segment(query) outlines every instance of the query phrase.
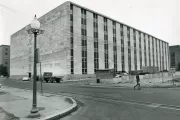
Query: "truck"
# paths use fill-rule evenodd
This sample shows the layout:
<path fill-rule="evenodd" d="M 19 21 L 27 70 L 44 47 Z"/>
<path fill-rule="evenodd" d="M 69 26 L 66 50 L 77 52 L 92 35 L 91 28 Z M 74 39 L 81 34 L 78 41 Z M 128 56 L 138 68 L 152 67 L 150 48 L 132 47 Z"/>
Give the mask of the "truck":
<path fill-rule="evenodd" d="M 48 84 L 49 81 L 52 83 L 56 81 L 57 83 L 61 83 L 59 82 L 62 81 L 62 77 L 58 76 L 53 76 L 53 73 L 51 72 L 44 72 L 43 75 L 44 82 L 45 80 Z"/>

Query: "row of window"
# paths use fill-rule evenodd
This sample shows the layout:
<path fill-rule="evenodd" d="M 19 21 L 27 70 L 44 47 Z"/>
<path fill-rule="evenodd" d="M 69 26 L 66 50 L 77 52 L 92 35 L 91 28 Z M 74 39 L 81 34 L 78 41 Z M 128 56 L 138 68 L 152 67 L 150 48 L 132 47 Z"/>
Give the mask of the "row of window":
<path fill-rule="evenodd" d="M 104 52 L 105 50 L 104 54 L 105 60 L 104 58 L 105 62 L 105 69 L 108 69 L 109 68 L 108 57 L 108 35 L 107 22 L 107 18 L 104 18 Z"/>
<path fill-rule="evenodd" d="M 84 37 L 81 38 L 82 46 L 82 74 L 87 74 L 87 38 L 86 40 L 87 36 L 86 23 L 86 11 L 83 9 L 81 9 L 81 35 Z"/>
<path fill-rule="evenodd" d="M 117 22 L 113 21 L 113 47 L 114 61 L 114 69 L 116 73 L 117 71 L 117 49 L 116 36 L 116 23 Z"/>
<path fill-rule="evenodd" d="M 176 65 L 175 60 L 175 56 L 176 58 L 175 53 L 174 51 L 171 55 L 171 66 L 173 67 Z"/>
<path fill-rule="evenodd" d="M 71 74 L 74 74 L 74 55 L 73 44 L 74 46 L 73 42 L 74 44 L 73 40 L 73 36 L 71 36 L 70 39 L 71 50 L 70 51 L 71 61 L 70 65 L 71 63 L 70 67 L 71 65 Z M 70 8 L 71 13 L 70 16 L 70 21 L 72 24 L 70 26 L 70 31 L 73 35 L 73 6 L 71 3 Z"/>
<path fill-rule="evenodd" d="M 93 14 L 93 18 L 94 22 L 93 21 L 94 33 L 94 48 L 95 54 L 94 52 L 95 69 L 98 69 L 99 63 L 97 62 L 98 60 L 98 16 L 97 14 Z M 105 63 L 105 68 L 108 69 L 108 33 L 107 18 L 104 18 L 104 39 Z M 114 53 L 114 67 L 117 68 L 115 65 L 117 65 L 116 60 L 117 56 L 116 35 L 116 22 L 113 22 L 113 42 L 114 48 L 113 46 Z M 86 12 L 83 8 L 81 11 L 81 23 L 82 27 L 81 32 L 82 36 L 87 36 L 86 24 Z M 131 57 L 130 32 L 130 27 L 128 27 L 127 28 L 128 46 L 128 55 L 129 61 L 131 61 Z M 135 50 L 134 53 L 135 55 L 134 60 L 136 64 L 135 65 L 135 69 L 137 69 L 137 57 L 136 46 L 137 48 L 136 41 L 136 32 L 137 31 L 133 30 L 133 34 L 134 46 Z M 123 26 L 124 25 L 120 24 L 121 46 L 122 45 L 121 51 L 123 56 L 124 56 L 124 42 Z M 87 39 L 83 38 L 82 39 L 82 50 L 85 51 L 85 55 L 83 54 L 82 53 L 82 57 L 87 57 Z M 142 68 L 142 60 L 141 43 L 141 34 L 139 30 L 139 44 L 140 52 L 139 50 L 140 58 L 140 68 Z M 147 63 L 146 44 L 143 45 L 145 50 L 144 53 L 145 61 L 145 65 L 147 65 Z M 124 57 L 120 60 L 122 61 L 122 70 L 124 70 Z M 73 21 L 73 16 L 74 15 L 70 14 L 70 18 L 71 24 Z M 148 49 L 150 52 L 150 42 L 148 39 Z M 72 34 L 73 32 L 73 26 L 71 26 L 70 30 Z M 71 40 L 71 45 L 73 48 L 73 37 Z M 153 66 L 155 62 L 154 55 L 153 53 L 153 55 Z M 73 13 L 73 8 L 71 4 L 71 13 Z M 131 69 L 131 62 L 129 62 L 129 69 Z M 143 34 L 144 36 L 144 43 L 145 43 L 145 34 Z M 154 46 L 154 40 L 152 43 L 152 46 Z M 149 58 L 149 63 L 151 66 L 151 62 Z M 86 65 L 83 69 L 87 69 L 87 67 Z M 73 52 L 70 54 L 73 55 Z M 157 52 L 157 48 L 156 46 L 156 50 Z M 149 55 L 150 57 L 150 53 L 149 51 Z M 158 63 L 158 59 L 157 57 L 157 61 Z M 149 40 L 149 35 L 148 38 Z M 156 45 L 157 47 L 157 42 Z M 154 54 L 154 49 L 153 52 Z M 85 71 L 87 70 L 83 70 Z M 85 72 L 84 74 L 86 74 Z"/>
<path fill-rule="evenodd" d="M 127 27 L 127 31 L 128 43 L 128 64 L 129 72 L 131 69 L 131 53 L 130 40 L 130 29 L 131 28 Z"/>
<path fill-rule="evenodd" d="M 93 18 L 94 22 L 93 21 L 94 31 L 94 71 L 98 70 L 99 68 L 99 60 L 98 47 L 98 19 L 97 14 L 93 14 Z"/>
<path fill-rule="evenodd" d="M 124 58 L 125 60 L 124 55 L 125 55 L 124 52 L 124 48 L 125 50 L 124 45 L 124 38 L 123 25 L 121 23 L 120 27 L 121 41 L 121 47 L 122 45 L 121 50 L 121 54 L 122 52 L 121 56 L 122 66 L 122 71 L 125 71 L 125 65 Z"/>

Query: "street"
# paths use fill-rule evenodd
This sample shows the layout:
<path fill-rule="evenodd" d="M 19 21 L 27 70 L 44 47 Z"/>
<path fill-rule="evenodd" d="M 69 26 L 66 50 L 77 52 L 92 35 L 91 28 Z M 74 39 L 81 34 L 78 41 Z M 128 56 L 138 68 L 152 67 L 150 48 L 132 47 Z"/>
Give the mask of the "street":
<path fill-rule="evenodd" d="M 65 120 L 153 120 L 180 120 L 180 99 L 179 88 L 175 89 L 159 88 L 144 88 L 141 90 L 134 90 L 130 88 L 106 88 L 100 87 L 102 88 L 96 87 L 85 87 L 80 85 L 49 83 L 43 83 L 43 91 L 45 92 L 73 97 L 77 102 L 79 107 L 76 111 L 65 117 L 60 119 Z M 0 80 L 2 85 L 5 85 L 25 89 L 32 89 L 32 82 L 23 81 L 9 80 Z M 37 87 L 40 92 L 40 83 L 38 81 Z"/>

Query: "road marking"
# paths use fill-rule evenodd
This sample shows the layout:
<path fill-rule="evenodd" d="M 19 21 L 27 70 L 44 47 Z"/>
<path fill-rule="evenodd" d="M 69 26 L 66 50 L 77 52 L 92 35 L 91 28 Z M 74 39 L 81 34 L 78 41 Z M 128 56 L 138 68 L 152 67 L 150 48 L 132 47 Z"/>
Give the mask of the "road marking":
<path fill-rule="evenodd" d="M 161 106 L 161 104 L 153 103 L 149 105 L 146 105 L 151 108 L 157 108 Z"/>
<path fill-rule="evenodd" d="M 168 109 L 173 110 L 180 111 L 180 108 L 175 108 L 171 107 L 161 106 L 160 108 Z"/>

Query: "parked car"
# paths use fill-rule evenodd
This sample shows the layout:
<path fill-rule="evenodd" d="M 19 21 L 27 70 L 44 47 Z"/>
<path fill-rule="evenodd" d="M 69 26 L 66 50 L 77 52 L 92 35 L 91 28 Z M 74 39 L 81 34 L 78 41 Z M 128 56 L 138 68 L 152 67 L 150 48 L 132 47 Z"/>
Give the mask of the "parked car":
<path fill-rule="evenodd" d="M 126 76 L 129 75 L 129 74 L 125 72 L 126 73 L 123 73 L 121 74 Z"/>
<path fill-rule="evenodd" d="M 25 81 L 30 81 L 30 78 L 28 77 L 23 77 L 22 80 Z"/>
<path fill-rule="evenodd" d="M 123 76 L 120 74 L 115 74 L 117 75 L 114 77 L 118 78 Z"/>

